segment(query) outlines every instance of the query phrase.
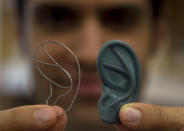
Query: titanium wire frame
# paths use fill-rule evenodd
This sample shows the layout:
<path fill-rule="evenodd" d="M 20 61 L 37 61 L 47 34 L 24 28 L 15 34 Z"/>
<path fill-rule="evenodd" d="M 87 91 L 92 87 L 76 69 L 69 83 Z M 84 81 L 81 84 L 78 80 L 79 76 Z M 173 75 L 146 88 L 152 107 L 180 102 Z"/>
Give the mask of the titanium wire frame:
<path fill-rule="evenodd" d="M 52 85 L 54 85 L 60 88 L 64 88 L 65 89 L 69 88 L 69 90 L 62 94 L 57 97 L 56 100 L 50 105 L 55 105 L 59 100 L 62 97 L 67 95 L 72 90 L 73 86 L 73 81 L 71 76 L 70 73 L 57 63 L 55 60 L 50 54 L 45 47 L 46 44 L 55 44 L 63 47 L 68 51 L 71 53 L 75 60 L 77 64 L 78 68 L 78 83 L 76 92 L 72 100 L 70 105 L 69 106 L 65 111 L 66 112 L 68 112 L 71 108 L 76 98 L 80 87 L 81 71 L 79 62 L 77 56 L 65 45 L 61 43 L 54 41 L 47 41 L 49 42 L 45 41 L 47 42 L 42 42 L 38 47 L 35 54 L 35 60 L 36 68 L 41 75 L 49 82 L 50 93 L 48 97 L 47 98 L 45 103 L 48 104 L 49 102 L 49 101 L 53 95 L 53 89 Z M 65 72 L 67 76 L 70 80 L 70 84 L 72 84 L 68 87 L 67 85 L 66 87 L 62 86 L 48 78 L 42 71 L 38 65 L 38 63 L 41 64 L 52 66 L 58 67 L 63 71 Z M 43 48 L 44 53 L 51 59 L 54 64 L 38 60 L 37 61 L 37 57 L 36 57 L 40 48 Z"/>

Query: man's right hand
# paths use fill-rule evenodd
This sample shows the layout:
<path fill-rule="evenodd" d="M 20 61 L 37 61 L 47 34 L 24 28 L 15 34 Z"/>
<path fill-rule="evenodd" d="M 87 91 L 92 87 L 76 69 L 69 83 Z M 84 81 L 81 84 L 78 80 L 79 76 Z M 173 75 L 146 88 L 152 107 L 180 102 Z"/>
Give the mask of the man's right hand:
<path fill-rule="evenodd" d="M 67 118 L 66 114 L 63 109 L 57 106 L 40 105 L 31 105 L 29 106 L 24 106 L 10 109 L 6 110 L 0 111 L 0 131 L 43 131 L 60 131 L 64 130 L 66 124 Z"/>
<path fill-rule="evenodd" d="M 117 124 L 118 131 L 184 131 L 184 107 L 171 107 L 161 106 L 143 103 L 130 103 L 125 105 L 120 109 L 119 116 L 121 123 Z"/>

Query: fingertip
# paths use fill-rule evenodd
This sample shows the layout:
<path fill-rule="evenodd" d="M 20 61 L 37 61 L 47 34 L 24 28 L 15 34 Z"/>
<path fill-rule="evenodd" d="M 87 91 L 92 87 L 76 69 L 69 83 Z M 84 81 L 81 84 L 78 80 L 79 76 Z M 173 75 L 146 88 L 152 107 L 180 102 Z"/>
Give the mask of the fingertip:
<path fill-rule="evenodd" d="M 53 106 L 53 107 L 55 110 L 57 114 L 57 118 L 60 119 L 61 117 L 63 124 L 66 124 L 67 120 L 67 116 L 65 111 L 63 111 L 65 110 L 58 106 Z"/>
<path fill-rule="evenodd" d="M 67 116 L 64 110 L 65 109 L 60 108 L 62 107 L 57 106 L 53 106 L 53 107 L 55 110 L 57 114 L 57 120 L 56 124 L 49 130 L 56 131 L 60 130 L 63 131 L 65 129 L 67 120 Z"/>
<path fill-rule="evenodd" d="M 53 106 L 53 107 L 57 114 L 57 117 L 61 117 L 65 115 L 65 113 L 64 109 L 60 108 L 62 107 L 57 106 Z"/>
<path fill-rule="evenodd" d="M 171 128 L 171 127 L 173 124 L 172 120 L 169 118 L 174 116 L 172 112 L 174 111 L 169 112 L 168 108 L 160 106 L 144 103 L 131 103 L 121 107 L 119 114 L 119 116 L 121 123 L 125 126 L 131 129 L 148 130 L 167 129 Z M 174 118 L 174 123 L 176 123 L 175 120 Z M 170 113 L 172 114 L 169 114 Z"/>
<path fill-rule="evenodd" d="M 46 130 L 50 128 L 55 125 L 55 124 L 57 120 L 57 113 L 53 107 L 48 105 L 37 105 L 32 107 L 34 108 L 33 111 L 33 116 L 34 122 L 31 123 L 35 126 L 35 129 L 40 130 Z M 36 124 L 33 124 L 34 123 Z"/>
<path fill-rule="evenodd" d="M 36 109 L 33 113 L 33 117 L 35 121 L 39 124 L 44 124 L 53 123 L 56 119 L 57 114 L 56 114 L 55 110 L 51 109 L 53 108 L 44 107 L 46 108 L 41 107 L 43 108 Z"/>
<path fill-rule="evenodd" d="M 142 113 L 139 109 L 134 106 L 134 104 L 130 103 L 132 104 L 127 104 L 121 107 L 119 113 L 119 118 L 122 124 L 127 127 L 133 129 L 134 129 L 134 128 L 139 126 L 140 122 L 142 119 Z"/>
<path fill-rule="evenodd" d="M 41 105 L 40 109 L 38 109 L 38 111 L 41 110 L 40 116 L 44 118 L 40 119 L 42 123 L 39 123 L 38 121 L 38 129 L 48 129 L 53 131 L 64 130 L 67 122 L 67 116 L 65 112 L 61 107 L 57 106 Z"/>
<path fill-rule="evenodd" d="M 125 112 L 127 108 L 131 108 L 132 106 L 132 104 L 127 104 L 123 105 L 120 109 L 119 114 L 120 121 L 124 123 L 125 119 L 124 121 L 124 112 Z"/>

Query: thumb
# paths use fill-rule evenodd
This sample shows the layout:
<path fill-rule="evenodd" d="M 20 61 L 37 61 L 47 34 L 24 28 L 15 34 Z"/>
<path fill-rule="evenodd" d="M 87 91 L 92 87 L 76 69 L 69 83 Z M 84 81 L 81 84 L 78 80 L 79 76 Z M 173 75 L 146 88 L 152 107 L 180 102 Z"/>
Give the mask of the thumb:
<path fill-rule="evenodd" d="M 56 124 L 57 118 L 58 116 L 62 116 L 62 112 L 64 115 L 64 111 L 60 108 L 60 111 L 58 111 L 59 109 L 59 107 L 56 111 L 55 107 L 53 107 L 46 105 L 33 105 L 29 106 L 25 106 L 14 108 L 7 110 L 0 111 L 0 130 L 7 131 L 29 131 L 37 130 L 35 131 L 43 130 L 47 130 L 51 128 Z M 67 122 L 62 122 L 65 123 Z M 66 120 L 65 118 L 64 120 Z"/>
<path fill-rule="evenodd" d="M 123 126 L 133 130 L 146 130 L 152 131 L 150 130 L 155 130 L 160 131 L 158 130 L 165 131 L 184 131 L 184 107 L 170 107 L 158 106 L 150 104 L 136 103 L 133 103 L 125 105 L 120 109 L 119 116 L 120 120 Z"/>

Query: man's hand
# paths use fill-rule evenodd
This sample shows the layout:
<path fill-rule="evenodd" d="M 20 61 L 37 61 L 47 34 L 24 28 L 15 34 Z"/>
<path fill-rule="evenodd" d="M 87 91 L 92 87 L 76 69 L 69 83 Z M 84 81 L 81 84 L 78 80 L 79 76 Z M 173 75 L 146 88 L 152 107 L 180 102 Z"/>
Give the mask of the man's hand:
<path fill-rule="evenodd" d="M 119 131 L 135 131 L 139 130 L 144 131 L 184 131 L 184 107 L 170 107 L 158 106 L 149 104 L 137 103 L 133 103 L 125 105 L 120 109 L 119 116 L 121 123 L 116 125 Z"/>
<path fill-rule="evenodd" d="M 40 105 L 32 105 L 30 106 L 24 106 L 11 109 L 7 110 L 0 111 L 0 131 L 48 131 L 60 131 L 64 130 L 66 124 L 67 118 L 67 117 L 63 109 L 57 106 Z"/>

